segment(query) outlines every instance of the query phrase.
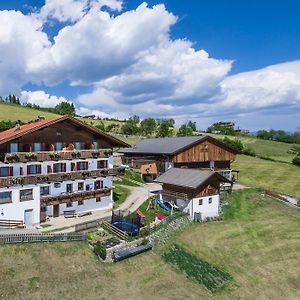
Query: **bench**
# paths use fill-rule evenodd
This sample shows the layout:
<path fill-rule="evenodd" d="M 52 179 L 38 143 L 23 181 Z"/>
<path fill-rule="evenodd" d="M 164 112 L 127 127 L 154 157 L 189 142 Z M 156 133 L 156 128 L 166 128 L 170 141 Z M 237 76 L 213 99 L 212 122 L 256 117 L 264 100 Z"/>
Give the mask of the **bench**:
<path fill-rule="evenodd" d="M 82 217 L 90 215 L 92 215 L 92 212 L 90 211 L 86 212 L 85 212 L 78 214 L 78 217 Z"/>
<path fill-rule="evenodd" d="M 75 210 L 71 210 L 67 211 L 62 212 L 64 213 L 64 217 L 66 218 L 70 218 L 78 216 L 77 215 Z"/>

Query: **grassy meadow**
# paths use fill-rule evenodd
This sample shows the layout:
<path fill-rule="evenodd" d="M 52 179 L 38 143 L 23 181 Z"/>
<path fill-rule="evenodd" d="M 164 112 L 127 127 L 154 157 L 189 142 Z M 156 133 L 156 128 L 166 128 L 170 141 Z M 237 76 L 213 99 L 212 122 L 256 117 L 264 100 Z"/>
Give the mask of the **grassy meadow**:
<path fill-rule="evenodd" d="M 244 155 L 238 155 L 236 161 L 232 165 L 232 169 L 240 170 L 238 182 L 247 186 L 252 187 L 257 187 L 264 188 L 280 192 L 294 196 L 300 199 L 300 168 L 291 164 L 287 163 L 275 162 Z"/>
<path fill-rule="evenodd" d="M 230 198 L 230 207 L 226 213 L 224 221 L 202 223 L 195 223 L 188 227 L 170 242 L 179 244 L 200 258 L 231 274 L 233 280 L 221 290 L 213 294 L 163 261 L 159 253 L 155 250 L 115 264 L 103 264 L 98 261 L 86 243 L 82 242 L 13 245 L 0 245 L 0 299 L 147 299 L 288 299 L 299 299 L 300 267 L 299 254 L 300 248 L 298 227 L 300 220 L 300 213 L 268 197 L 263 197 L 258 191 L 250 189 L 234 192 Z"/>

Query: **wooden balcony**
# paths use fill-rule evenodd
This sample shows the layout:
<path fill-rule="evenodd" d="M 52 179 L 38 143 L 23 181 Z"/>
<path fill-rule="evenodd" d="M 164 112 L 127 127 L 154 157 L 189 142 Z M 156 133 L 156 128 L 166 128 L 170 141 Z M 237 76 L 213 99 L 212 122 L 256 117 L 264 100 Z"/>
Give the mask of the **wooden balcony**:
<path fill-rule="evenodd" d="M 0 187 L 6 187 L 22 185 L 28 185 L 48 183 L 55 182 L 61 182 L 69 180 L 74 180 L 92 178 L 111 176 L 124 175 L 125 169 L 120 167 L 115 168 L 102 169 L 87 171 L 78 171 L 63 173 L 52 173 L 45 175 L 24 176 L 16 177 L 10 177 L 0 178 Z"/>
<path fill-rule="evenodd" d="M 111 193 L 112 188 L 102 188 L 104 189 L 99 189 L 87 191 L 80 191 L 72 193 L 66 193 L 58 195 L 46 196 L 41 197 L 41 207 L 65 203 L 75 202 L 83 200 L 91 199 L 99 197 L 109 196 Z"/>
<path fill-rule="evenodd" d="M 4 163 L 12 163 L 25 162 L 36 161 L 40 162 L 47 161 L 70 160 L 77 159 L 100 158 L 104 158 L 109 157 L 112 153 L 110 149 L 101 149 L 99 150 L 78 150 L 80 151 L 73 150 L 57 151 L 53 152 L 49 151 L 37 152 L 26 152 L 6 153 L 4 157 Z"/>
<path fill-rule="evenodd" d="M 166 196 L 169 197 L 177 199 L 188 200 L 190 199 L 189 195 L 185 193 L 179 192 L 163 189 L 161 192 L 161 194 Z"/>

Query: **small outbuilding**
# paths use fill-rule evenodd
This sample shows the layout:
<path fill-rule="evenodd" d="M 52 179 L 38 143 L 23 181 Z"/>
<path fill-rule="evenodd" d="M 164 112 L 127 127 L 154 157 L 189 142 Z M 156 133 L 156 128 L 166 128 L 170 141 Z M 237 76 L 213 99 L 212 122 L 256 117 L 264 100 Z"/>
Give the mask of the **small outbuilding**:
<path fill-rule="evenodd" d="M 192 219 L 200 221 L 210 217 L 217 217 L 220 213 L 220 190 L 222 189 L 222 185 L 227 184 L 232 184 L 232 182 L 214 171 L 194 169 L 175 168 L 171 168 L 154 181 L 162 184 L 162 190 L 160 196 L 163 201 L 170 202 L 178 207 L 178 209 L 189 214 Z"/>

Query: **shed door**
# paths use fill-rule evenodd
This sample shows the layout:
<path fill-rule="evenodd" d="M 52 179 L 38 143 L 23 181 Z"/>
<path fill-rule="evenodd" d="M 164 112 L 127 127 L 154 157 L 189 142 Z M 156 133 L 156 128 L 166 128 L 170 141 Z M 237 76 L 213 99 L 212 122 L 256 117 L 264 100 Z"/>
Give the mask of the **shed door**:
<path fill-rule="evenodd" d="M 24 220 L 25 224 L 29 225 L 33 224 L 33 209 L 28 209 L 30 210 L 25 210 L 24 213 Z"/>

